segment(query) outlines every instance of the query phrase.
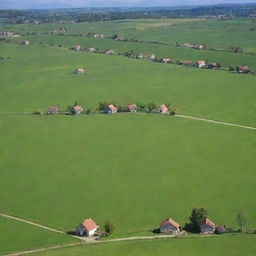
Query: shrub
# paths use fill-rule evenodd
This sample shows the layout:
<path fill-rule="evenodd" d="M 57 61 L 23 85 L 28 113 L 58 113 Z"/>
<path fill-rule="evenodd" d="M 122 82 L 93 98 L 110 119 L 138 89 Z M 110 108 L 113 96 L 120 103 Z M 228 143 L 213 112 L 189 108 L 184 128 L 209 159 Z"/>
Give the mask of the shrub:
<path fill-rule="evenodd" d="M 105 230 L 108 234 L 112 234 L 113 233 L 115 229 L 115 225 L 114 225 L 113 221 L 109 220 L 106 220 L 105 223 Z"/>

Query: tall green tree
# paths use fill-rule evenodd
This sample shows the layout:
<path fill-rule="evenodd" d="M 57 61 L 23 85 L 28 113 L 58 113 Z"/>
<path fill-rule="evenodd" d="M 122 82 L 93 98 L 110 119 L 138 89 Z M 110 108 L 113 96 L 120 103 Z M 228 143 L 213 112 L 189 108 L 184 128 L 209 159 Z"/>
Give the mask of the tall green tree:
<path fill-rule="evenodd" d="M 106 220 L 105 223 L 105 231 L 109 234 L 110 234 L 114 233 L 115 229 L 115 225 L 113 221 L 109 220 Z"/>
<path fill-rule="evenodd" d="M 205 219 L 208 217 L 208 211 L 205 207 L 202 207 L 198 208 L 193 208 L 191 214 L 191 216 L 189 218 L 190 222 L 187 226 L 187 228 L 190 232 L 199 233 L 200 231 L 200 223 Z"/>

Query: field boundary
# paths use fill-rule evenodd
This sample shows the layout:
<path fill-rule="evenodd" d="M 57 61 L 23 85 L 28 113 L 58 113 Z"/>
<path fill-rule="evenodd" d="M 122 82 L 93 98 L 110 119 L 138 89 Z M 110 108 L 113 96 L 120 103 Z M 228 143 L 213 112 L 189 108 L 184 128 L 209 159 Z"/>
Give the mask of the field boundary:
<path fill-rule="evenodd" d="M 195 120 L 208 122 L 213 123 L 224 125 L 232 126 L 246 129 L 255 130 L 256 130 L 256 127 L 247 126 L 243 125 L 237 124 L 221 121 L 214 120 L 208 119 L 197 117 L 190 116 L 177 114 L 175 116 L 177 117 L 191 119 Z"/>

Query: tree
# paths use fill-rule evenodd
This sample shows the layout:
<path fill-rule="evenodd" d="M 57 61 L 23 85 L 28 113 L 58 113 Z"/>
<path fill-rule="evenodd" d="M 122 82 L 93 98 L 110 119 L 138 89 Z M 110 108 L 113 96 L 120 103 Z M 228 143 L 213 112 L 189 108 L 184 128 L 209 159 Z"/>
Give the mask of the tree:
<path fill-rule="evenodd" d="M 235 71 L 235 68 L 233 66 L 229 66 L 229 71 L 232 71 L 230 72 Z"/>
<path fill-rule="evenodd" d="M 115 229 L 115 227 L 114 222 L 110 220 L 106 220 L 105 223 L 105 231 L 109 234 L 110 234 L 114 233 Z"/>
<path fill-rule="evenodd" d="M 155 104 L 152 102 L 147 105 L 147 109 L 149 113 L 154 112 L 152 111 L 156 109 L 156 104 Z"/>
<path fill-rule="evenodd" d="M 246 221 L 245 216 L 243 212 L 240 212 L 237 216 L 237 223 L 238 221 L 239 228 L 241 232 L 245 232 L 246 228 Z"/>
<path fill-rule="evenodd" d="M 193 208 L 192 211 L 190 218 L 189 216 L 190 223 L 186 225 L 186 227 L 190 232 L 199 233 L 200 231 L 200 223 L 205 219 L 208 217 L 208 211 L 205 207 L 202 207 L 198 208 Z"/>
<path fill-rule="evenodd" d="M 118 35 L 116 34 L 114 34 L 111 38 L 115 40 L 117 37 L 118 39 Z"/>
<path fill-rule="evenodd" d="M 137 106 L 137 111 L 142 112 L 144 112 L 146 107 L 146 105 L 142 103 L 138 103 L 136 104 Z"/>
<path fill-rule="evenodd" d="M 105 102 L 99 102 L 99 104 L 97 110 L 102 111 L 109 105 L 108 103 L 104 101 Z"/>

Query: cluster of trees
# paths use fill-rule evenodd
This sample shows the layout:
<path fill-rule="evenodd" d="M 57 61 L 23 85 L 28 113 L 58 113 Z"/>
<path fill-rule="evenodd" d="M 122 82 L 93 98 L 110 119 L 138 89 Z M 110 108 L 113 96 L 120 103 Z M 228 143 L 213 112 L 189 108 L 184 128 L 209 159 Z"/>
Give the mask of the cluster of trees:
<path fill-rule="evenodd" d="M 243 49 L 241 47 L 237 46 L 232 46 L 227 49 L 230 51 L 236 53 L 243 53 Z"/>
<path fill-rule="evenodd" d="M 125 10 L 121 8 L 90 8 L 68 9 L 40 10 L 0 10 L 0 19 L 8 23 L 27 24 L 52 23 L 56 22 L 61 23 L 87 22 L 104 21 L 126 19 L 149 19 L 172 18 L 190 18 L 206 16 L 207 17 L 217 16 L 234 17 L 254 17 L 256 10 L 256 6 L 252 4 L 253 5 L 225 5 L 219 6 L 195 7 L 180 9 L 168 8 L 126 8 Z"/>

